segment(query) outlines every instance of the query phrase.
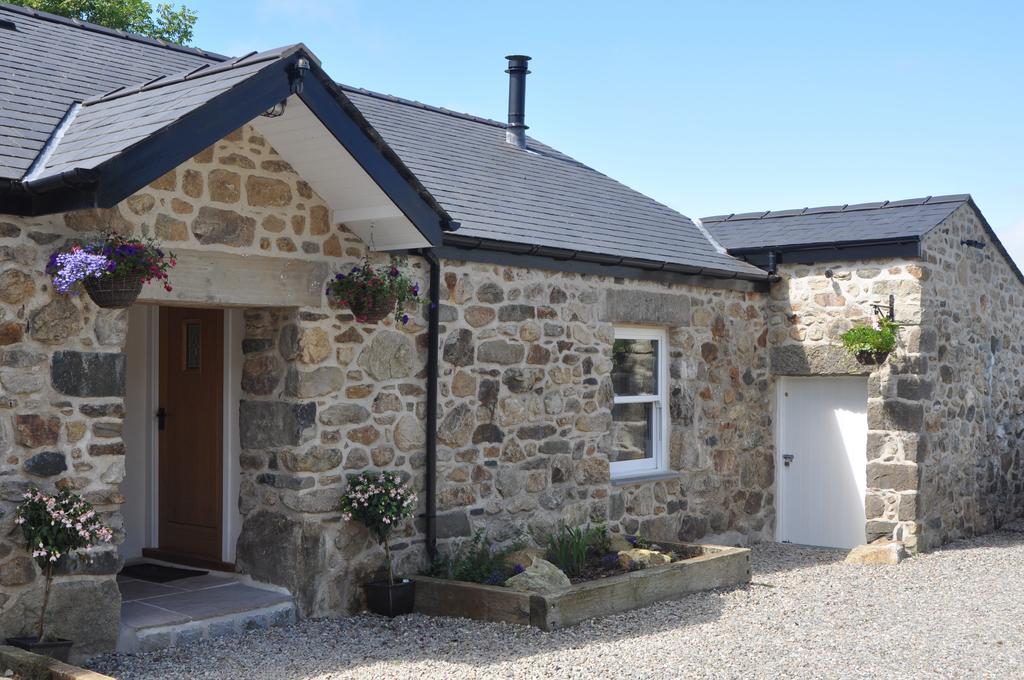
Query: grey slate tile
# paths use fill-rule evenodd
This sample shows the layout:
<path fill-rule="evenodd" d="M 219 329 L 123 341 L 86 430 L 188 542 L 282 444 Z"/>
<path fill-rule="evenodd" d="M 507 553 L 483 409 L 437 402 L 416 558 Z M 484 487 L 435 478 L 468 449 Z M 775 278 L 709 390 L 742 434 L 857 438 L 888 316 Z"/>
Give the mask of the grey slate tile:
<path fill-rule="evenodd" d="M 803 245 L 819 245 L 898 238 L 914 238 L 922 236 L 939 224 L 961 205 L 970 199 L 969 195 L 944 196 L 804 209 L 706 217 L 701 221 L 715 239 L 729 250 L 757 249 Z"/>

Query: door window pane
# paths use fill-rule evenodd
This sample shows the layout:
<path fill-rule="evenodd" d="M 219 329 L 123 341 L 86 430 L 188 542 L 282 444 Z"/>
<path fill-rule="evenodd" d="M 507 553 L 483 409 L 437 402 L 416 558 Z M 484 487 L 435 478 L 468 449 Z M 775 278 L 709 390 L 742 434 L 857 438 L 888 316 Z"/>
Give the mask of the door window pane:
<path fill-rule="evenodd" d="M 653 402 L 615 404 L 612 409 L 613 448 L 610 458 L 611 462 L 650 459 L 654 458 L 655 406 Z"/>
<path fill-rule="evenodd" d="M 620 339 L 614 340 L 613 353 L 612 381 L 614 394 L 618 397 L 625 396 L 654 395 L 658 393 L 658 340 L 640 339 Z"/>
<path fill-rule="evenodd" d="M 185 358 L 184 362 L 186 370 L 197 370 L 201 368 L 201 352 L 202 330 L 200 322 L 196 321 L 186 321 L 185 326 Z"/>

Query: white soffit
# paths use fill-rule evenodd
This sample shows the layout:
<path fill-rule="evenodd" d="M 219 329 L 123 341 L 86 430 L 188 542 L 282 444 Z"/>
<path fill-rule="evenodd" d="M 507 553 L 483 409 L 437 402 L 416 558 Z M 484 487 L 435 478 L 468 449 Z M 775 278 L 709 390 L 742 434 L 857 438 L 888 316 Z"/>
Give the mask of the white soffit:
<path fill-rule="evenodd" d="M 393 250 L 431 247 L 427 240 L 332 134 L 297 96 L 289 96 L 283 115 L 274 118 L 261 116 L 252 121 L 253 125 L 328 205 L 332 211 L 332 224 L 342 223 L 376 250 Z"/>

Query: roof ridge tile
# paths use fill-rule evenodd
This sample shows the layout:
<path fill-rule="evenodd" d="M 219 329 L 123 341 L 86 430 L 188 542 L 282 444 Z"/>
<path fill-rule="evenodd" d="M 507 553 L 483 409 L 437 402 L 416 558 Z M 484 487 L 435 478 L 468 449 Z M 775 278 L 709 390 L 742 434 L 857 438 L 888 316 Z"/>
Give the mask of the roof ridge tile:
<path fill-rule="evenodd" d="M 89 106 L 120 98 L 177 84 L 188 80 L 192 80 L 222 73 L 233 69 L 267 61 L 272 61 L 283 58 L 298 48 L 295 44 L 259 53 L 253 52 L 238 58 L 223 62 L 215 65 L 204 64 L 192 69 L 174 74 L 159 77 L 141 85 L 131 86 L 121 86 L 101 95 L 86 100 L 82 105 Z"/>
<path fill-rule="evenodd" d="M 756 220 L 820 214 L 857 212 L 915 206 L 965 202 L 971 199 L 971 194 L 952 194 L 897 200 L 888 200 L 864 203 L 811 207 L 806 207 L 802 209 L 774 210 L 756 212 L 721 214 L 701 218 L 702 222 L 709 222 L 716 223 L 723 222 Z"/>

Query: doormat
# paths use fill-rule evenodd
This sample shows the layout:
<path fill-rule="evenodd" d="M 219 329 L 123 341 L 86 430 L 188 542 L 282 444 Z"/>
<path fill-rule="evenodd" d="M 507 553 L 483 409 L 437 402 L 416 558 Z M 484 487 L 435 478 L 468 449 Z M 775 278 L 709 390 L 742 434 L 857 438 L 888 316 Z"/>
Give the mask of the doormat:
<path fill-rule="evenodd" d="M 165 583 L 181 579 L 205 575 L 210 572 L 173 567 L 150 563 L 140 563 L 127 566 L 121 570 L 120 575 L 131 578 L 157 583 Z"/>

